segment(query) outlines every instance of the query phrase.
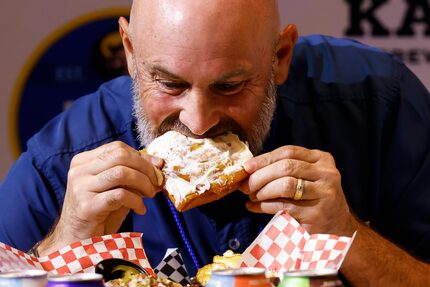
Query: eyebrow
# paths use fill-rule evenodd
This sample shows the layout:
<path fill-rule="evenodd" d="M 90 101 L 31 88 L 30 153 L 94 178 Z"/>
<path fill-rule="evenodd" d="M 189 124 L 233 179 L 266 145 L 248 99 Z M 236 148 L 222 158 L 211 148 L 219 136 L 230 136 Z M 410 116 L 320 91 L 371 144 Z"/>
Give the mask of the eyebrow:
<path fill-rule="evenodd" d="M 169 77 L 173 79 L 178 80 L 185 81 L 180 76 L 175 74 L 175 73 L 169 71 L 169 70 L 162 66 L 157 64 L 151 64 L 143 62 L 143 67 L 151 74 L 155 73 L 159 73 Z M 240 67 L 236 69 L 228 72 L 226 74 L 222 75 L 216 80 L 213 82 L 217 83 L 225 81 L 233 77 L 240 76 L 250 77 L 252 73 L 248 71 L 243 68 Z"/>
<path fill-rule="evenodd" d="M 183 80 L 181 77 L 169 71 L 165 68 L 163 66 L 154 64 L 150 64 L 143 62 L 143 67 L 151 74 L 156 73 L 156 72 L 177 80 Z"/>
<path fill-rule="evenodd" d="M 220 77 L 216 82 L 221 82 L 226 81 L 231 78 L 233 77 L 240 76 L 250 77 L 252 73 L 242 68 L 238 68 L 225 74 Z"/>

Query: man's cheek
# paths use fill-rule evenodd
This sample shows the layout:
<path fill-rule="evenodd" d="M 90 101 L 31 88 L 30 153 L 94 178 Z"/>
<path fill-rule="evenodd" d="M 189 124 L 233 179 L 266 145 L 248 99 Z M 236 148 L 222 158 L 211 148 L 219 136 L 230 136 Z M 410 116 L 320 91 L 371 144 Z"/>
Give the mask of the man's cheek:
<path fill-rule="evenodd" d="M 156 98 L 158 99 L 143 100 L 145 113 L 147 117 L 154 125 L 159 126 L 164 120 L 166 118 L 170 115 L 175 112 L 175 108 L 174 107 L 170 102 L 171 101 L 160 98 Z"/>

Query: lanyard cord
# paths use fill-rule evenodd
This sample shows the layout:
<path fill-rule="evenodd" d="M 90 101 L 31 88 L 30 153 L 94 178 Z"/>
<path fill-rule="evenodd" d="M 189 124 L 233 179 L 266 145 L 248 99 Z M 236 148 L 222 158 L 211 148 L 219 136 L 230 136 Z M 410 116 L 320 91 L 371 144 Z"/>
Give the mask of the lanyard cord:
<path fill-rule="evenodd" d="M 171 201 L 165 195 L 165 197 L 167 201 L 171 212 L 174 218 L 176 224 L 178 228 L 182 239 L 186 247 L 188 252 L 192 259 L 195 266 L 196 270 L 200 269 L 200 265 L 194 252 L 194 251 L 186 234 L 181 220 L 178 212 Z"/>

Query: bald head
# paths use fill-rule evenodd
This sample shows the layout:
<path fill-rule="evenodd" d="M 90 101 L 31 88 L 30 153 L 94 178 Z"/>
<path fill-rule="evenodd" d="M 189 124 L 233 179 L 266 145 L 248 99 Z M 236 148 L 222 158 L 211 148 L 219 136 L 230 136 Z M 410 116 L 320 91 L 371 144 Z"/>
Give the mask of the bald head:
<path fill-rule="evenodd" d="M 216 0 L 206 1 L 184 0 L 134 0 L 132 5 L 129 32 L 137 45 L 148 42 L 167 43 L 172 44 L 172 38 L 175 45 L 192 49 L 206 49 L 210 46 L 220 49 L 233 42 L 240 42 L 245 45 L 260 45 L 253 47 L 259 49 L 266 49 L 269 44 L 271 48 L 279 35 L 279 14 L 276 0 Z M 182 41 L 177 41 L 179 36 Z"/>

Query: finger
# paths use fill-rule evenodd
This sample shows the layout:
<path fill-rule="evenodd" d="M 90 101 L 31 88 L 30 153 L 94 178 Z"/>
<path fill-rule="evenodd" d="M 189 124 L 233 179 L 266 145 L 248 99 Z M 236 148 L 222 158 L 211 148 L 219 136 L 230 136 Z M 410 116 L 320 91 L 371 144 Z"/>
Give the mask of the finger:
<path fill-rule="evenodd" d="M 270 182 L 255 193 L 251 193 L 249 197 L 250 197 L 251 201 L 265 201 L 274 199 L 281 198 L 293 199 L 296 192 L 297 191 L 298 179 L 293 177 L 283 177 Z M 303 188 L 303 192 L 300 200 L 311 200 L 320 198 L 320 194 L 318 193 L 318 189 L 315 183 L 310 181 L 302 180 Z"/>
<path fill-rule="evenodd" d="M 143 150 L 141 150 L 140 153 L 141 157 L 142 157 L 153 164 L 154 172 L 155 175 L 157 180 L 157 185 L 160 186 L 162 185 L 164 181 L 164 177 L 163 174 L 160 169 L 161 169 L 164 163 L 164 162 L 161 158 L 154 156 L 148 154 L 145 149 Z"/>
<path fill-rule="evenodd" d="M 267 166 L 266 166 L 256 171 L 249 176 L 248 181 L 244 183 L 248 185 L 243 189 L 248 191 L 249 193 L 253 193 L 259 190 L 272 181 L 288 176 L 289 177 L 300 178 L 305 179 L 309 181 L 313 181 L 318 179 L 320 175 L 318 167 L 314 164 L 307 162 L 298 160 L 288 159 L 284 159 Z"/>
<path fill-rule="evenodd" d="M 123 149 L 128 149 L 127 147 L 131 148 L 126 144 L 120 141 L 115 141 L 100 146 L 92 150 L 85 151 L 78 154 L 73 157 L 72 161 L 73 165 L 79 166 L 98 159 L 99 160 L 105 160 L 108 155 L 109 152 L 115 150 L 125 148 Z"/>
<path fill-rule="evenodd" d="M 161 168 L 163 165 L 164 161 L 160 158 L 156 156 L 148 154 L 146 150 L 147 149 L 144 149 L 139 151 L 141 156 L 149 161 L 155 166 L 159 168 Z"/>
<path fill-rule="evenodd" d="M 245 194 L 250 194 L 251 192 L 249 188 L 249 178 L 247 178 L 241 182 L 239 188 L 238 186 L 238 190 L 244 193 Z"/>
<path fill-rule="evenodd" d="M 289 145 L 291 146 L 284 146 L 267 153 L 265 153 L 250 159 L 244 163 L 244 168 L 248 173 L 252 173 L 262 168 L 284 159 L 291 159 L 298 160 L 306 162 L 313 163 L 317 162 L 321 157 L 322 153 L 318 150 L 310 150 L 303 147 Z"/>
<path fill-rule="evenodd" d="M 141 214 L 145 214 L 146 210 L 142 197 L 126 189 L 122 188 L 117 188 L 115 189 L 109 190 L 98 194 L 94 197 L 91 203 L 92 205 L 92 212 L 95 214 L 101 214 L 118 210 L 124 208 L 133 209 L 136 213 Z"/>
<path fill-rule="evenodd" d="M 117 141 L 102 146 L 94 150 L 80 154 L 74 157 L 69 172 L 69 176 L 76 177 L 88 174 L 96 175 L 115 166 L 126 166 L 146 174 L 153 185 L 158 185 L 160 180 L 152 164 L 148 159 L 150 157 L 142 157 L 141 153 L 124 143 Z"/>
<path fill-rule="evenodd" d="M 95 176 L 92 176 L 90 180 L 85 183 L 88 190 L 95 192 L 104 192 L 104 191 L 120 187 L 136 191 L 142 196 L 149 197 L 154 197 L 155 195 L 160 189 L 158 185 L 154 185 L 146 174 L 140 172 L 126 166 L 115 166 L 107 170 L 106 170 Z"/>

